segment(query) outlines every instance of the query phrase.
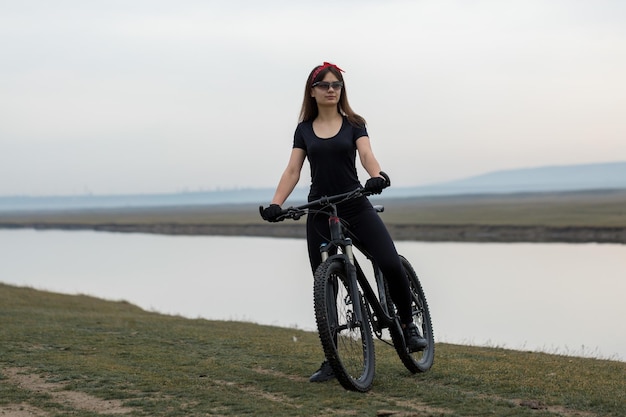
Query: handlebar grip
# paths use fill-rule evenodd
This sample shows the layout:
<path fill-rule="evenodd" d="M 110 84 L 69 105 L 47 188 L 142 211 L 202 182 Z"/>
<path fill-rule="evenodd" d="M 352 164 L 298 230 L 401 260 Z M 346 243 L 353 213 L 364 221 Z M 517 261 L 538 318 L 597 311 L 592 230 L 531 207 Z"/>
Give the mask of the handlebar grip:
<path fill-rule="evenodd" d="M 296 221 L 299 217 L 291 213 L 291 207 L 287 209 L 283 209 L 277 214 L 275 218 L 270 219 L 264 215 L 265 209 L 263 206 L 259 206 L 259 212 L 263 220 L 271 222 L 279 222 L 284 220 L 287 218 L 294 218 Z"/>
<path fill-rule="evenodd" d="M 391 185 L 390 178 L 384 171 L 380 171 L 380 173 L 379 173 L 386 181 L 386 186 L 389 187 Z"/>

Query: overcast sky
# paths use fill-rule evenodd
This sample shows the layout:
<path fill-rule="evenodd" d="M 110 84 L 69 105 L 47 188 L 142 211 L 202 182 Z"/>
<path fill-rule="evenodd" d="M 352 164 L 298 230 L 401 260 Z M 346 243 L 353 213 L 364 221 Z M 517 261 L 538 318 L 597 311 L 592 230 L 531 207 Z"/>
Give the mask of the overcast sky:
<path fill-rule="evenodd" d="M 192 0 L 0 0 L 0 195 L 31 195 L 156 193 L 275 186 L 288 160 L 307 76 L 313 67 L 329 60 L 344 69 L 347 90 L 353 110 L 365 117 L 376 156 L 397 186 L 425 185 L 503 169 L 626 160 L 626 2 L 622 0 L 365 1 L 357 0 L 280 1 Z M 307 186 L 310 175 L 306 167 L 299 186 Z"/>

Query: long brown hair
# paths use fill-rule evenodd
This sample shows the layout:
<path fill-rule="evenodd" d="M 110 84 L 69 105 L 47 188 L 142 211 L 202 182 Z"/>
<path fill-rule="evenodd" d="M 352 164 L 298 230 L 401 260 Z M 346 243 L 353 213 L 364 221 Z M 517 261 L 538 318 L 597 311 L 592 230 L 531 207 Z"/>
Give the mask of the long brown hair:
<path fill-rule="evenodd" d="M 308 76 L 304 92 L 304 96 L 299 119 L 300 122 L 308 121 L 312 121 L 317 117 L 319 112 L 316 100 L 310 93 L 313 83 L 317 82 L 323 79 L 328 72 L 332 72 L 340 82 L 344 82 L 337 108 L 338 112 L 346 117 L 351 124 L 356 126 L 363 127 L 366 125 L 365 119 L 361 116 L 355 113 L 350 106 L 348 99 L 344 80 L 340 70 L 336 66 L 332 65 L 319 70 L 320 66 L 315 67 Z"/>

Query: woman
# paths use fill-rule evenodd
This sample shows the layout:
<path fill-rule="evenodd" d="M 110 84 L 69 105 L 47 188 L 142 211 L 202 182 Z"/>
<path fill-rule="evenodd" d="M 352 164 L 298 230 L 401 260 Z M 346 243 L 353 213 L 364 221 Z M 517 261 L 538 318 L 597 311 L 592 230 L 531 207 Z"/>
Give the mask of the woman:
<path fill-rule="evenodd" d="M 351 191 L 361 186 L 357 175 L 356 160 L 357 152 L 361 164 L 370 176 L 363 188 L 377 194 L 390 184 L 380 175 L 381 168 L 372 150 L 364 119 L 353 111 L 349 104 L 341 69 L 332 63 L 325 62 L 312 70 L 307 79 L 299 122 L 295 132 L 292 152 L 287 166 L 281 177 L 271 204 L 263 210 L 262 215 L 265 220 L 275 223 L 284 203 L 298 182 L 305 159 L 309 160 L 311 171 L 311 184 L 308 199 L 311 201 L 322 197 Z M 412 320 L 411 301 L 409 285 L 394 244 L 380 217 L 365 196 L 338 204 L 338 215 L 349 222 L 356 246 L 370 254 L 388 279 L 391 296 L 398 309 L 407 345 L 412 352 L 425 349 L 427 342 L 420 334 Z M 320 244 L 328 240 L 329 233 L 327 219 L 323 216 L 308 216 L 306 225 L 308 250 L 311 267 L 314 273 L 321 261 Z M 328 362 L 324 361 L 320 369 L 311 376 L 310 382 L 322 382 L 335 377 Z"/>

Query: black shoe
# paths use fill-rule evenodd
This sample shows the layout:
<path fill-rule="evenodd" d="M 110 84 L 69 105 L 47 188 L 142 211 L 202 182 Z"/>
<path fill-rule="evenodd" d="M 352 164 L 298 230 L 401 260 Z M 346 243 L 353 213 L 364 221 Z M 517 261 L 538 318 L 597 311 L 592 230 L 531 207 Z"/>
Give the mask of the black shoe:
<path fill-rule="evenodd" d="M 309 379 L 310 382 L 324 382 L 329 380 L 335 378 L 334 373 L 328 361 L 324 361 L 319 368 Z"/>
<path fill-rule="evenodd" d="M 428 342 L 425 338 L 421 336 L 417 327 L 414 323 L 410 323 L 403 329 L 404 333 L 405 341 L 409 352 L 415 352 L 424 350 L 428 346 Z"/>

